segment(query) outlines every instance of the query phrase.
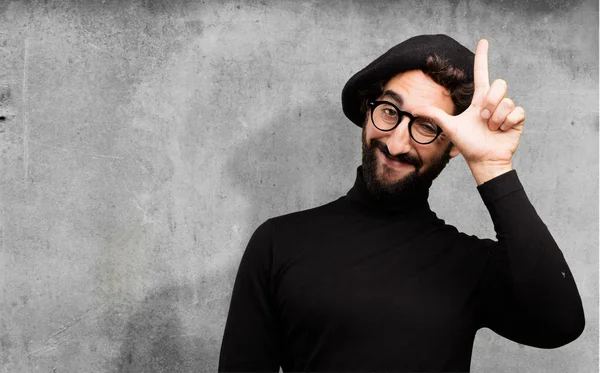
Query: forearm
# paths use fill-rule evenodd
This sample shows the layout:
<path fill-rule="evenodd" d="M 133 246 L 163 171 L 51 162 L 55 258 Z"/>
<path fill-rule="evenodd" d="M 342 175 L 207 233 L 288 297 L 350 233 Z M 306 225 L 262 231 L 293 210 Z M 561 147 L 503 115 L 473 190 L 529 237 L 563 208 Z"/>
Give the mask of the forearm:
<path fill-rule="evenodd" d="M 524 327 L 536 332 L 539 340 L 534 343 L 540 347 L 555 347 L 575 338 L 580 334 L 584 324 L 583 308 L 577 288 L 569 267 L 555 241 L 529 201 L 516 174 L 516 170 L 504 174 L 478 187 L 492 218 L 497 235 L 499 251 L 505 251 L 508 263 L 506 270 L 510 285 L 510 292 L 519 313 L 528 319 Z M 525 330 L 522 335 L 528 335 Z"/>

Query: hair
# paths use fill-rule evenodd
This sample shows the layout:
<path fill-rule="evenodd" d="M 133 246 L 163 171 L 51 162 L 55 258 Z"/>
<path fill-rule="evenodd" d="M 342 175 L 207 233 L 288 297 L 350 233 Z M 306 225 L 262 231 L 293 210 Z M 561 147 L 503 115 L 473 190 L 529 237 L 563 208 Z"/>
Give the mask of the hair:
<path fill-rule="evenodd" d="M 435 82 L 450 91 L 450 95 L 455 107 L 454 115 L 460 114 L 467 109 L 471 102 L 474 90 L 473 82 L 466 81 L 466 77 L 464 71 L 459 67 L 453 65 L 443 58 L 436 54 L 431 54 L 427 57 L 426 66 L 421 70 Z M 380 80 L 370 85 L 363 89 L 359 90 L 358 95 L 361 103 L 360 110 L 366 121 L 367 106 L 367 102 L 381 96 L 385 85 L 390 78 L 386 80 Z"/>

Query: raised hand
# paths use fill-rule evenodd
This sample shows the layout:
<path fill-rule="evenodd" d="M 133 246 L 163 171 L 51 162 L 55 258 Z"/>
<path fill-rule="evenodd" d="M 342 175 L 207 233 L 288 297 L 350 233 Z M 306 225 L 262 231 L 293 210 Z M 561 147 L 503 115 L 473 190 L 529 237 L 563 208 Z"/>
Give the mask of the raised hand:
<path fill-rule="evenodd" d="M 525 120 L 525 113 L 523 108 L 515 105 L 511 99 L 506 97 L 507 89 L 507 83 L 499 78 L 489 85 L 488 62 L 488 41 L 482 38 L 478 44 L 475 55 L 474 66 L 474 94 L 471 104 L 464 112 L 457 116 L 449 115 L 439 108 L 428 106 L 413 112 L 413 114 L 432 118 L 439 125 L 463 156 L 469 166 L 478 185 L 512 169 L 512 156 L 516 151 Z"/>

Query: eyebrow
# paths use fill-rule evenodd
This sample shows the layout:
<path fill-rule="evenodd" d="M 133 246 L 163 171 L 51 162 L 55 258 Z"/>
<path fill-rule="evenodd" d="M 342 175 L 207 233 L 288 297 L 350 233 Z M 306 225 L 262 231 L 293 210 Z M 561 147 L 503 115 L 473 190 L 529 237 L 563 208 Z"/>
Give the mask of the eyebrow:
<path fill-rule="evenodd" d="M 402 96 L 395 92 L 391 90 L 387 90 L 383 92 L 383 96 L 388 96 L 395 100 L 399 105 L 400 106 L 402 106 L 404 101 L 402 98 Z"/>
<path fill-rule="evenodd" d="M 382 96 L 388 96 L 390 97 L 397 102 L 400 109 L 403 105 L 403 100 L 402 96 L 395 92 L 391 90 L 387 90 L 385 91 L 384 91 Z M 425 119 L 433 124 L 437 126 L 439 126 L 432 118 L 426 117 L 419 117 Z"/>

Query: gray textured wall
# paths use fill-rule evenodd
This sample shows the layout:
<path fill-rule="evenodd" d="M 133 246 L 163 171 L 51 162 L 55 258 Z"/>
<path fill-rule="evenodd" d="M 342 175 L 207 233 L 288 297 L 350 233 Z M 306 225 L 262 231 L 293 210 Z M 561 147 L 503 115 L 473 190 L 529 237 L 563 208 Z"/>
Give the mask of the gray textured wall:
<path fill-rule="evenodd" d="M 259 223 L 268 217 L 325 203 L 347 192 L 360 159 L 360 131 L 342 115 L 340 91 L 349 76 L 395 44 L 418 33 L 448 33 L 473 50 L 480 36 L 490 39 L 490 77 L 507 79 L 510 96 L 527 110 L 528 120 L 514 164 L 534 205 L 553 233 L 572 268 L 586 309 L 587 329 L 577 341 L 557 350 L 542 350 L 518 345 L 483 329 L 477 335 L 473 356 L 473 372 L 595 372 L 598 365 L 598 10 L 597 1 L 426 1 L 418 3 L 386 1 L 229 2 L 137 1 L 4 1 L 0 1 L 0 142 L 1 146 L 0 363 L 1 372 L 190 372 L 215 370 L 234 277 L 248 238 Z M 457 157 L 435 183 L 430 201 L 437 214 L 467 233 L 493 238 L 493 228 L 463 159 Z"/>

